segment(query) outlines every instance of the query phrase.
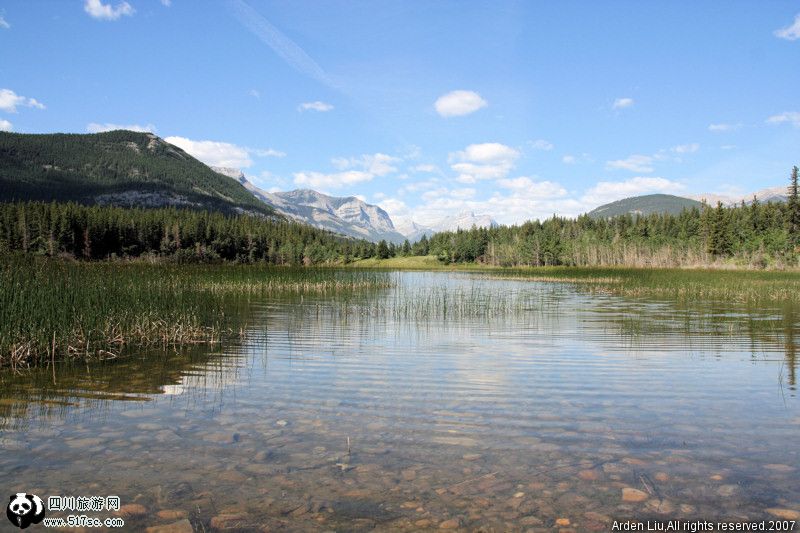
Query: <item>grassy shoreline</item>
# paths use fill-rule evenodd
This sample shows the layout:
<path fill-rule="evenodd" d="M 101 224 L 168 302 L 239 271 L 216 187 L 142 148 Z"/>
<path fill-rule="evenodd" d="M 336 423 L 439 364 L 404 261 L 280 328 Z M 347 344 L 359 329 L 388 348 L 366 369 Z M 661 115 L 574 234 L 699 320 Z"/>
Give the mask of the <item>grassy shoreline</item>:
<path fill-rule="evenodd" d="M 615 266 L 609 267 L 584 267 L 562 266 L 536 267 L 500 267 L 473 263 L 469 264 L 443 264 L 433 256 L 399 257 L 381 260 L 373 258 L 352 263 L 351 268 L 382 270 L 481 272 L 508 279 L 517 279 L 521 281 L 552 282 L 576 284 L 591 292 L 633 297 L 653 297 L 683 300 L 698 299 L 740 302 L 783 302 L 800 303 L 800 270 L 762 270 L 726 267 L 722 268 L 651 268 Z"/>
<path fill-rule="evenodd" d="M 0 367 L 22 368 L 78 358 L 93 359 L 116 358 L 128 346 L 174 348 L 193 344 L 218 342 L 223 336 L 236 334 L 228 317 L 230 299 L 253 295 L 342 293 L 388 287 L 386 276 L 375 272 L 348 272 L 344 275 L 333 274 L 330 270 L 277 268 L 260 265 L 188 265 L 103 262 L 76 262 L 19 255 L 0 257 Z"/>
<path fill-rule="evenodd" d="M 114 358 L 131 345 L 170 349 L 193 344 L 218 342 L 223 336 L 236 334 L 228 315 L 231 299 L 253 296 L 297 294 L 340 294 L 392 287 L 392 282 L 386 271 L 409 270 L 440 272 L 472 272 L 507 280 L 566 283 L 591 294 L 667 299 L 686 302 L 697 301 L 734 302 L 752 304 L 800 305 L 800 271 L 602 267 L 545 267 L 507 268 L 473 264 L 442 265 L 434 256 L 357 261 L 346 268 L 288 268 L 259 265 L 185 265 L 138 262 L 79 262 L 20 255 L 0 256 L 0 367 L 20 368 L 45 365 L 74 358 L 97 359 Z"/>

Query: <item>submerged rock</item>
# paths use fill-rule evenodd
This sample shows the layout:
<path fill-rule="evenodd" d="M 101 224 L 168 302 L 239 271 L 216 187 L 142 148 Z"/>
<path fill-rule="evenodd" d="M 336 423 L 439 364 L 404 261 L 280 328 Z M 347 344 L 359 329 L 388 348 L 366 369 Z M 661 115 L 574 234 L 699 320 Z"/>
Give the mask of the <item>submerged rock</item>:
<path fill-rule="evenodd" d="M 622 500 L 625 502 L 631 502 L 636 503 L 645 501 L 649 498 L 648 494 L 643 491 L 633 488 L 627 487 L 622 489 Z"/>
<path fill-rule="evenodd" d="M 193 528 L 189 520 L 184 518 L 184 519 L 178 521 L 170 524 L 153 526 L 146 528 L 146 533 L 193 533 Z"/>
<path fill-rule="evenodd" d="M 785 520 L 800 520 L 800 512 L 794 510 L 782 508 L 767 508 L 765 511 L 769 514 L 778 518 Z"/>

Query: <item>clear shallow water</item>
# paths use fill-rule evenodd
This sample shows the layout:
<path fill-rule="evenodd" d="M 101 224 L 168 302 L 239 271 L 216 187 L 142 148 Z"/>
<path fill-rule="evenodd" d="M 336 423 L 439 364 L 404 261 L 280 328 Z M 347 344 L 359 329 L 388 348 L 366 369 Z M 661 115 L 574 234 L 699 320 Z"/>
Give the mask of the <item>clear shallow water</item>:
<path fill-rule="evenodd" d="M 675 303 L 583 294 L 570 285 L 492 279 L 477 274 L 395 273 L 396 288 L 355 296 L 250 300 L 247 335 L 242 342 L 180 354 L 142 356 L 107 364 L 61 370 L 54 386 L 49 372 L 3 382 L 0 397 L 0 468 L 8 493 L 119 495 L 124 503 L 142 504 L 147 514 L 128 518 L 129 526 L 142 527 L 168 523 L 185 514 L 196 528 L 319 530 L 414 530 L 454 525 L 473 530 L 608 530 L 612 520 L 645 519 L 756 520 L 774 518 L 775 508 L 800 512 L 800 488 L 795 480 L 800 462 L 800 406 L 795 383 L 797 322 L 791 308 L 740 309 L 723 302 L 679 306 Z"/>

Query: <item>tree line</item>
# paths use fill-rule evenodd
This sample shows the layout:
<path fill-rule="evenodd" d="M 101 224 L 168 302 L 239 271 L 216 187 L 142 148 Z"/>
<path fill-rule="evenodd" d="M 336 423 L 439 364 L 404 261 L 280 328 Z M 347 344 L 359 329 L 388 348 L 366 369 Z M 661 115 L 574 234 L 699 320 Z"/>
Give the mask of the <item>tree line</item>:
<path fill-rule="evenodd" d="M 757 200 L 730 207 L 719 204 L 684 210 L 679 214 L 624 215 L 607 218 L 594 218 L 584 215 L 574 219 L 558 217 L 516 225 L 445 232 L 400 245 L 355 240 L 294 222 L 255 216 L 225 214 L 211 211 L 173 208 L 148 209 L 82 205 L 74 203 L 15 202 L 0 204 L 0 253 L 13 251 L 90 260 L 148 257 L 187 262 L 264 262 L 280 265 L 341 264 L 372 257 L 436 255 L 442 263 L 480 263 L 499 266 L 600 266 L 617 265 L 640 266 L 700 266 L 725 261 L 760 267 L 797 265 L 800 254 L 800 199 L 798 195 L 798 167 L 793 167 L 787 202 L 761 202 Z"/>
<path fill-rule="evenodd" d="M 725 208 L 719 201 L 715 207 L 705 206 L 684 210 L 679 214 L 624 215 L 607 218 L 594 218 L 584 215 L 571 219 L 555 216 L 542 222 L 532 221 L 516 226 L 502 226 L 494 228 L 476 228 L 435 234 L 426 243 L 426 253 L 435 255 L 444 263 L 477 262 L 502 266 L 594 265 L 679 266 L 704 265 L 725 260 L 755 266 L 796 265 L 800 248 L 800 201 L 798 197 L 798 167 L 793 167 L 787 202 L 759 202 L 755 196 L 751 202 Z M 421 246 L 416 242 L 412 250 Z"/>
<path fill-rule="evenodd" d="M 144 257 L 182 262 L 265 262 L 278 265 L 306 265 L 345 262 L 377 254 L 379 245 L 363 240 L 355 240 L 295 222 L 255 216 L 225 214 L 213 211 L 175 208 L 140 209 L 105 206 L 88 206 L 70 202 L 13 202 L 0 204 L 0 253 L 19 251 L 26 253 L 89 260 L 100 260 Z"/>

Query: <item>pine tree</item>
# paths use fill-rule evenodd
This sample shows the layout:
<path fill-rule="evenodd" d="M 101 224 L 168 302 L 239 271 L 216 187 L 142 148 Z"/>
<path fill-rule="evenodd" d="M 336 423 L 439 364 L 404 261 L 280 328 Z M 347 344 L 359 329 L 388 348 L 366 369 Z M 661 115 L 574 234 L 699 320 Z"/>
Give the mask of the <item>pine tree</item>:
<path fill-rule="evenodd" d="M 792 170 L 787 209 L 787 228 L 789 232 L 789 239 L 792 246 L 797 247 L 800 242 L 800 199 L 798 199 L 798 167 L 794 166 Z"/>

